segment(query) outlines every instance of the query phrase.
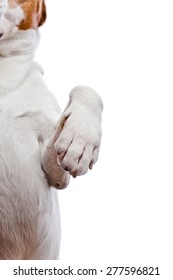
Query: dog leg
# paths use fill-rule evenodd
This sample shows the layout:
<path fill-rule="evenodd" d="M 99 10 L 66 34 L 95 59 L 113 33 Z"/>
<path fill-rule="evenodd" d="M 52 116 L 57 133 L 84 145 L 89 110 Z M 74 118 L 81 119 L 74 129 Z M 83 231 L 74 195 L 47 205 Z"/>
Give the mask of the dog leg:
<path fill-rule="evenodd" d="M 54 187 L 58 189 L 64 189 L 69 183 L 70 177 L 68 172 L 63 169 L 57 156 L 57 154 L 54 148 L 54 144 L 60 133 L 62 129 L 62 123 L 60 123 L 54 135 L 48 143 L 45 149 L 44 150 L 42 157 L 42 168 L 44 171 L 49 185 Z"/>
<path fill-rule="evenodd" d="M 88 87 L 82 86 L 78 86 L 71 91 L 70 95 L 70 99 L 68 104 L 61 118 L 61 123 L 60 132 L 54 145 L 55 150 L 58 156 L 63 169 L 67 171 L 74 177 L 85 174 L 89 168 L 92 169 L 93 164 L 97 161 L 99 153 L 100 144 L 101 140 L 101 118 L 103 107 L 102 101 L 98 94 L 95 91 Z"/>

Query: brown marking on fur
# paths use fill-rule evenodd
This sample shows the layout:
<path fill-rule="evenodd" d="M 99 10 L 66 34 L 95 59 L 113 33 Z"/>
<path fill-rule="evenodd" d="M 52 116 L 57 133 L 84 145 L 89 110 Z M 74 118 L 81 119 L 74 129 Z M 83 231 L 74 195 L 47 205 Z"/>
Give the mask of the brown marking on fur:
<path fill-rule="evenodd" d="M 21 21 L 21 22 L 18 27 L 20 31 L 21 30 L 25 30 L 33 28 L 36 29 L 44 23 L 46 19 L 46 8 L 44 0 L 29 0 L 25 1 L 21 0 L 18 0 L 18 2 L 22 9 L 24 13 L 25 17 L 25 19 Z"/>
<path fill-rule="evenodd" d="M 40 14 L 39 13 L 38 26 L 44 25 L 43 24 L 46 20 L 47 14 L 46 13 L 46 9 L 45 2 L 43 1 Z"/>

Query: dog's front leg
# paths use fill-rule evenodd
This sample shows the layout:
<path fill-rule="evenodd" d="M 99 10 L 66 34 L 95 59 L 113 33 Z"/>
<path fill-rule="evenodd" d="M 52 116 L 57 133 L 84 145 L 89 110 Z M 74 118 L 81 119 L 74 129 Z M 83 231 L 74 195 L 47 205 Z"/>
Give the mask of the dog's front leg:
<path fill-rule="evenodd" d="M 98 94 L 95 91 L 88 87 L 82 86 L 78 86 L 71 91 L 70 95 L 70 99 L 68 104 L 61 118 L 60 123 L 61 132 L 60 132 L 56 142 L 55 141 L 54 147 L 60 160 L 63 169 L 67 171 L 74 177 L 85 174 L 89 168 L 92 169 L 93 164 L 97 161 L 98 157 L 101 139 L 101 118 L 103 107 L 102 101 Z"/>
<path fill-rule="evenodd" d="M 62 129 L 62 127 L 60 123 L 53 136 L 46 145 L 47 146 L 43 149 L 42 156 L 41 160 L 42 168 L 45 174 L 49 185 L 54 187 L 58 189 L 64 189 L 69 184 L 70 176 L 68 172 L 63 169 L 59 161 L 59 157 L 57 157 L 57 154 L 54 148 L 54 145 L 56 140 L 59 136 L 60 133 Z"/>

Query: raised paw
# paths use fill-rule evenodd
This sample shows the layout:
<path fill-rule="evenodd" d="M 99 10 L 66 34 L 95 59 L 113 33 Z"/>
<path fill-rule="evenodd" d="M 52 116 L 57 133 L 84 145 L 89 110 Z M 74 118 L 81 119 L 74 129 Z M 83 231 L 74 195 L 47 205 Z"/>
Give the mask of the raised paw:
<path fill-rule="evenodd" d="M 89 170 L 87 169 L 92 169 L 93 163 L 94 165 L 98 158 L 101 139 L 101 116 L 102 106 L 98 106 L 100 104 L 92 94 L 88 101 L 88 94 L 85 99 L 85 94 L 82 94 L 81 89 L 77 89 L 77 93 L 72 91 L 69 107 L 65 111 L 62 117 L 60 122 L 62 130 L 54 145 L 56 151 L 63 169 L 67 171 L 74 177 L 85 174 Z M 85 89 L 84 89 L 86 94 L 86 87 Z"/>

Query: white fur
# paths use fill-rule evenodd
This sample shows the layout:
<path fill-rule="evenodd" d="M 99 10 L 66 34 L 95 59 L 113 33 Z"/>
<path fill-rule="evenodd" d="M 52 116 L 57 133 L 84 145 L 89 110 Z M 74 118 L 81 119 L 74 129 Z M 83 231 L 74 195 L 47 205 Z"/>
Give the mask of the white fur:
<path fill-rule="evenodd" d="M 8 4 L 8 0 L 0 0 L 0 16 L 2 16 L 5 12 L 7 8 Z"/>
<path fill-rule="evenodd" d="M 0 259 L 57 259 L 59 254 L 60 240 L 60 222 L 57 190 L 49 186 L 43 171 L 49 170 L 49 157 L 44 155 L 50 151 L 46 149 L 49 142 L 59 155 L 58 161 L 66 171 L 61 170 L 63 175 L 55 179 L 65 187 L 70 180 L 66 173 L 76 176 L 84 174 L 97 161 L 100 144 L 101 134 L 101 124 L 102 101 L 95 91 L 87 87 L 80 86 L 71 91 L 69 102 L 61 117 L 59 108 L 54 97 L 49 91 L 44 81 L 42 69 L 33 59 L 33 53 L 39 41 L 39 33 L 33 30 L 19 31 L 14 35 L 0 42 Z M 56 134 L 60 126 L 60 134 Z M 57 125 L 60 116 L 59 127 Z"/>
<path fill-rule="evenodd" d="M 10 9 L 8 6 L 8 4 L 7 0 L 0 0 L 0 35 L 2 32 L 3 36 L 3 39 L 7 37 L 11 32 L 11 34 L 18 30 L 16 26 L 20 23 L 23 18 L 24 20 L 24 15 L 23 11 L 20 6 L 16 6 Z"/>

